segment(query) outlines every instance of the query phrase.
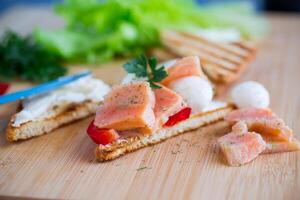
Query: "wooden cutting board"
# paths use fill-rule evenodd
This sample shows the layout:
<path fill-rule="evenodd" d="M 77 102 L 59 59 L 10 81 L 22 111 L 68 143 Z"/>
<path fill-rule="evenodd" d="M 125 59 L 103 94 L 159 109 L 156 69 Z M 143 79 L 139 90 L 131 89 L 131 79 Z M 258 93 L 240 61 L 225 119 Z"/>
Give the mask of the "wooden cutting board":
<path fill-rule="evenodd" d="M 83 199 L 286 199 L 300 199 L 300 152 L 284 153 L 260 156 L 253 162 L 241 167 L 229 167 L 224 164 L 215 143 L 215 139 L 224 133 L 224 127 L 222 123 L 197 130 L 168 140 L 160 144 L 140 150 L 110 162 L 102 163 L 96 163 L 93 153 L 95 146 L 85 134 L 86 127 L 92 118 L 88 118 L 66 126 L 55 131 L 50 134 L 26 141 L 11 144 L 5 141 L 4 131 L 8 118 L 16 109 L 16 104 L 0 106 L 0 195 L 4 198 L 13 197 L 62 199 L 60 198 Z M 276 16 L 270 17 L 273 27 L 272 32 L 262 46 L 255 61 L 246 72 L 241 80 L 256 80 L 262 83 L 269 89 L 271 96 L 271 107 L 279 116 L 283 118 L 296 134 L 300 134 L 300 66 L 299 62 L 300 50 L 300 16 Z M 116 83 L 121 79 L 124 73 L 120 67 L 122 61 L 94 69 L 96 77 L 102 78 L 109 83 Z M 12 91 L 27 86 L 20 83 L 14 85 Z M 81 68 L 72 68 L 73 72 Z"/>

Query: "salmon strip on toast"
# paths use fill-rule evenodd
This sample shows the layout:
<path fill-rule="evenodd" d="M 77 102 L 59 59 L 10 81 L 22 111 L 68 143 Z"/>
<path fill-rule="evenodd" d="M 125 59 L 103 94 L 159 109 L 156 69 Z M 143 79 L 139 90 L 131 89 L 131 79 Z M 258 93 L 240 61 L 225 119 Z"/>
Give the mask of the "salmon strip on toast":
<path fill-rule="evenodd" d="M 300 150 L 300 143 L 295 137 L 292 130 L 284 123 L 284 121 L 274 114 L 270 109 L 256 108 L 244 108 L 233 111 L 224 118 L 230 122 L 235 122 L 242 121 L 246 123 L 249 131 L 253 131 L 259 133 L 266 142 L 266 150 L 262 153 L 271 153 L 293 151 Z"/>
<path fill-rule="evenodd" d="M 186 132 L 224 119 L 225 116 L 235 108 L 233 105 L 225 103 L 217 103 L 213 101 L 213 89 L 208 80 L 202 71 L 198 56 L 190 56 L 178 59 L 167 66 L 165 69 L 163 64 L 156 68 L 156 60 L 152 58 L 148 59 L 142 55 L 140 59 L 136 59 L 126 63 L 124 67 L 129 74 L 123 80 L 121 85 L 114 87 L 106 97 L 96 113 L 95 120 L 91 122 L 87 132 L 91 139 L 98 144 L 95 152 L 96 158 L 100 161 L 108 161 L 144 147 L 155 144 L 174 136 L 182 134 Z M 173 82 L 182 81 L 177 85 L 186 84 L 185 78 L 190 78 L 188 86 L 189 95 L 176 87 L 172 88 L 169 87 Z M 195 101 L 200 101 L 202 106 L 195 104 Z M 193 101 L 189 100 L 193 97 Z"/>

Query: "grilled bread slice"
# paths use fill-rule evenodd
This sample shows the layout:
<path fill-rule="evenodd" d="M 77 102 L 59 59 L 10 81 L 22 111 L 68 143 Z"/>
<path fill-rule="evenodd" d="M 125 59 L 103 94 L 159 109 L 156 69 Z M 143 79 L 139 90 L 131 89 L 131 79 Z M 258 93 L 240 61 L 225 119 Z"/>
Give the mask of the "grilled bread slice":
<path fill-rule="evenodd" d="M 51 116 L 42 118 L 43 119 L 38 119 L 24 123 L 19 126 L 15 126 L 13 125 L 16 118 L 16 114 L 10 119 L 8 126 L 6 130 L 6 137 L 9 142 L 17 141 L 18 140 L 22 140 L 37 136 L 48 133 L 61 126 L 89 116 L 95 114 L 96 110 L 101 103 L 97 103 L 90 101 L 85 101 L 81 103 L 75 103 L 65 104 L 60 106 L 53 109 Z"/>
<path fill-rule="evenodd" d="M 213 82 L 218 83 L 229 83 L 235 81 L 248 64 L 252 61 L 256 54 L 256 46 L 249 41 L 242 41 L 231 43 L 221 43 L 212 41 L 207 39 L 202 36 L 186 32 L 172 31 L 161 31 L 161 41 L 166 50 L 155 50 L 154 54 L 159 57 L 161 54 L 165 60 L 166 57 L 171 57 L 175 54 L 175 57 L 179 57 L 195 55 L 200 57 L 203 69 L 206 74 Z"/>
<path fill-rule="evenodd" d="M 95 151 L 95 155 L 98 161 L 102 162 L 112 160 L 126 154 L 148 146 L 156 144 L 161 142 L 167 139 L 184 133 L 188 131 L 196 129 L 216 122 L 222 120 L 229 113 L 234 109 L 235 109 L 234 105 L 227 105 L 227 106 L 210 111 L 197 114 L 192 116 L 188 119 L 181 122 L 171 127 L 159 129 L 154 133 L 150 135 L 143 135 L 135 136 L 120 140 L 111 144 L 107 145 L 101 145 L 97 146 Z"/>

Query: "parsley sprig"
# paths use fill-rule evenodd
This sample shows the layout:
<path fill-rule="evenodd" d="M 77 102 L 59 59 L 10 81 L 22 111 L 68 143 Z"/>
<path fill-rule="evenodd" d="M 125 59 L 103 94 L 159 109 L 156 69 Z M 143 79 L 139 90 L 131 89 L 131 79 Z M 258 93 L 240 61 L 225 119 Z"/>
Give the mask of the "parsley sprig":
<path fill-rule="evenodd" d="M 65 74 L 67 69 L 61 65 L 61 59 L 57 55 L 52 53 L 43 46 L 37 43 L 31 35 L 24 37 L 10 31 L 6 33 L 0 41 L 0 81 L 15 80 L 21 80 L 37 82 L 43 82 L 55 79 Z"/>
<path fill-rule="evenodd" d="M 155 83 L 157 83 L 164 79 L 164 78 L 168 76 L 167 71 L 166 71 L 164 66 L 158 67 L 157 64 L 157 59 L 154 57 L 147 58 L 145 55 L 141 55 L 141 56 L 137 58 L 130 61 L 123 65 L 124 69 L 129 73 L 133 73 L 137 77 L 142 78 L 147 78 L 147 80 L 150 84 L 151 88 L 156 89 L 160 88 L 162 87 Z"/>

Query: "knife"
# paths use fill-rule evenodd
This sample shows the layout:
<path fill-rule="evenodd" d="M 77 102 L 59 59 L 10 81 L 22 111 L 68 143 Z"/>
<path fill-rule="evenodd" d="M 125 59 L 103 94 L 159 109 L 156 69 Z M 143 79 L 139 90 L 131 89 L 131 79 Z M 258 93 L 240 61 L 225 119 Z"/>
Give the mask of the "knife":
<path fill-rule="evenodd" d="M 85 77 L 91 75 L 91 71 L 84 71 L 72 75 L 66 76 L 61 77 L 55 80 L 50 81 L 31 88 L 12 93 L 6 95 L 0 96 L 0 105 L 26 98 L 31 96 L 34 95 L 40 94 L 54 90 L 63 86 L 67 84 L 75 81 L 83 77 Z"/>

